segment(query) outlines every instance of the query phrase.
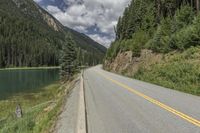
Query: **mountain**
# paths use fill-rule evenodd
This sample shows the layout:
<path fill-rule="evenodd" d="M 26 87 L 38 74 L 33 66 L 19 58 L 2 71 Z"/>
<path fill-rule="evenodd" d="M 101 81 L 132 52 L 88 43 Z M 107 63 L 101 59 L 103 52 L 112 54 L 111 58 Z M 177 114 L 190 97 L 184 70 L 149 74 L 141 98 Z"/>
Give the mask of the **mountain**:
<path fill-rule="evenodd" d="M 98 61 L 101 61 L 106 52 L 107 49 L 103 46 L 99 44 L 84 34 L 76 31 L 67 27 L 65 27 L 65 31 L 72 33 L 73 36 L 77 44 L 83 49 L 87 51 L 89 51 L 91 52 L 87 54 L 91 55 L 91 56 L 96 59 L 94 60 L 87 56 L 86 59 L 88 63 L 88 64 L 99 63 L 101 63 Z M 47 7 L 49 5 L 57 7 L 61 10 L 64 11 L 71 5 L 70 4 L 74 3 L 79 4 L 83 3 L 83 0 L 75 0 L 71 1 L 65 0 L 43 0 L 37 3 L 42 7 Z M 97 54 L 94 54 L 95 53 Z"/>
<path fill-rule="evenodd" d="M 200 72 L 200 64 L 199 60 L 200 50 L 200 25 L 199 0 L 194 1 L 186 0 L 169 0 L 165 1 L 157 0 L 132 0 L 131 4 L 124 10 L 124 14 L 119 19 L 116 29 L 116 39 L 107 52 L 104 64 L 105 69 L 132 77 L 159 85 L 197 95 L 200 95 L 200 91 L 199 86 L 200 80 L 199 76 Z"/>
<path fill-rule="evenodd" d="M 75 41 L 82 50 L 82 53 L 87 53 L 85 59 L 88 64 L 91 65 L 102 63 L 102 61 L 105 55 L 107 49 L 103 46 L 93 40 L 89 37 L 82 33 L 80 33 L 76 31 L 66 27 L 65 28 L 66 31 L 71 33 Z"/>
<path fill-rule="evenodd" d="M 77 43 L 77 50 L 84 52 L 85 56 L 93 60 L 93 63 L 97 63 L 101 62 L 106 50 L 104 47 L 82 34 L 65 27 L 51 15 L 31 0 L 4 0 L 0 2 L 0 67 L 30 66 L 53 66 L 59 64 L 59 52 L 63 45 L 67 40 L 66 38 L 67 32 L 70 32 L 72 37 Z M 81 62 L 88 64 L 89 59 Z"/>

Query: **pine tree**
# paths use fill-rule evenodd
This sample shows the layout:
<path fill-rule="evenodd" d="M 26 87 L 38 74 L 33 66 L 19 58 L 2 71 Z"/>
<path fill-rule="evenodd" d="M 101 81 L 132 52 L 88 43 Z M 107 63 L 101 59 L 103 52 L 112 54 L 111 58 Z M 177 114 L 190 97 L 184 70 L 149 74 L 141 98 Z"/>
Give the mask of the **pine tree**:
<path fill-rule="evenodd" d="M 66 37 L 67 42 L 64 44 L 63 45 L 61 53 L 61 57 L 60 61 L 61 67 L 61 73 L 60 71 L 61 80 L 66 81 L 64 80 L 69 80 L 73 75 L 76 71 L 77 67 L 77 56 L 75 48 L 75 43 L 71 36 L 68 34 Z"/>
<path fill-rule="evenodd" d="M 122 34 L 122 39 L 128 38 L 127 37 L 127 21 L 129 20 L 128 16 L 129 17 L 128 13 L 129 15 L 129 8 L 127 7 L 124 12 L 122 20 L 122 25 L 121 23 L 122 27 L 122 32 L 121 30 Z"/>
<path fill-rule="evenodd" d="M 122 19 L 123 18 L 119 17 L 118 22 L 116 29 L 116 40 L 118 40 L 122 38 L 121 35 L 122 37 L 121 33 L 122 35 Z"/>

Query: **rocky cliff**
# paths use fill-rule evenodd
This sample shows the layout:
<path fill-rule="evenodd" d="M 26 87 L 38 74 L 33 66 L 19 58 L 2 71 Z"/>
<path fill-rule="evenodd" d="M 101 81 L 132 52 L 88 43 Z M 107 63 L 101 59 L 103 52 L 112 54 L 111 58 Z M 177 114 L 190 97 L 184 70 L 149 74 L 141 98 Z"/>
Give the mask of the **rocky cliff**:
<path fill-rule="evenodd" d="M 150 65 L 155 64 L 161 61 L 163 56 L 162 54 L 156 54 L 154 53 L 150 50 L 145 49 L 141 51 L 140 57 L 133 57 L 133 55 L 132 51 L 123 52 L 119 52 L 115 59 L 113 60 L 105 60 L 104 67 L 107 70 L 117 73 L 123 74 L 128 76 L 132 76 L 138 71 L 140 67 L 143 67 L 148 68 Z"/>

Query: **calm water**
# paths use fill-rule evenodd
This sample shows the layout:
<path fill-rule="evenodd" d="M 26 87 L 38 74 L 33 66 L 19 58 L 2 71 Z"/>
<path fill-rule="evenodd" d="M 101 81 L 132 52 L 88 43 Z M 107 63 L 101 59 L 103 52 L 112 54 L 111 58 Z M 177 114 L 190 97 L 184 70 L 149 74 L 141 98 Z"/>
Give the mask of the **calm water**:
<path fill-rule="evenodd" d="M 31 92 L 36 91 L 40 88 L 50 84 L 58 80 L 59 78 L 59 69 L 41 69 L 39 70 L 0 70 L 0 100 L 5 99 L 10 96 L 13 95 L 14 95 L 20 92 Z"/>

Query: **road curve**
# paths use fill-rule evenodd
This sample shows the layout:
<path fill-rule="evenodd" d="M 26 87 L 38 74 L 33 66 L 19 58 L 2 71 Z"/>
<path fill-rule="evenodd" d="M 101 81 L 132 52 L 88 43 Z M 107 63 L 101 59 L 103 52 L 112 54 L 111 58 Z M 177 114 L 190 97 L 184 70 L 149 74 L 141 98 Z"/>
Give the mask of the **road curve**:
<path fill-rule="evenodd" d="M 86 70 L 84 73 L 84 77 L 85 97 L 86 102 L 87 122 L 87 127 L 88 133 L 200 133 L 200 97 L 187 94 L 155 85 L 132 79 L 128 78 L 105 71 L 101 69 L 101 66 L 97 66 Z"/>

